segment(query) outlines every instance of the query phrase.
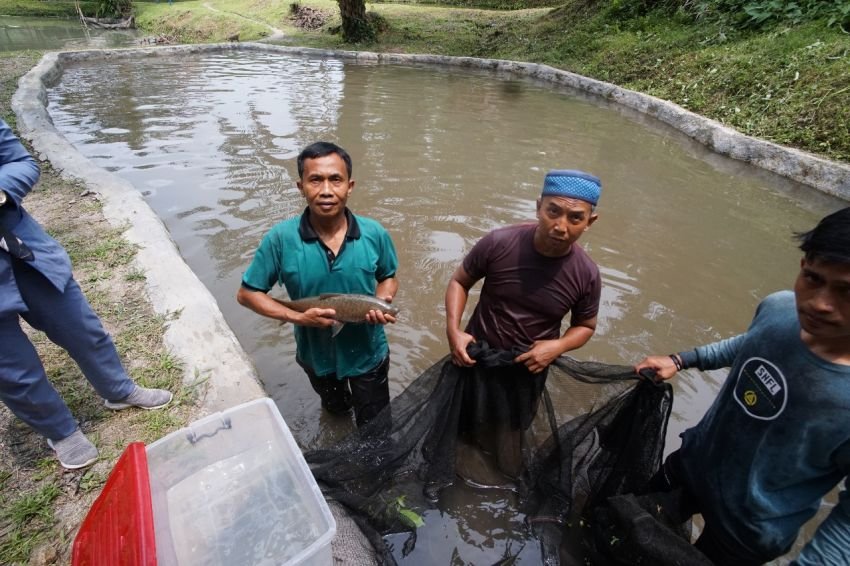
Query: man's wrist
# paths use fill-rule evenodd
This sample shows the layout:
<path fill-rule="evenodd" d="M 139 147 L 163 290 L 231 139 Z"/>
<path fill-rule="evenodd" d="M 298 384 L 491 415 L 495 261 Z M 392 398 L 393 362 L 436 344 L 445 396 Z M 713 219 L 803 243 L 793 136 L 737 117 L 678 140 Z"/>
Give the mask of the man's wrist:
<path fill-rule="evenodd" d="M 670 354 L 669 357 L 671 359 L 675 366 L 677 371 L 681 371 L 684 369 L 682 361 L 679 355 L 674 353 L 675 354 Z"/>
<path fill-rule="evenodd" d="M 696 350 L 690 350 L 686 351 L 683 351 L 676 354 L 681 362 L 683 369 L 686 369 L 695 367 L 699 367 L 699 359 Z"/>

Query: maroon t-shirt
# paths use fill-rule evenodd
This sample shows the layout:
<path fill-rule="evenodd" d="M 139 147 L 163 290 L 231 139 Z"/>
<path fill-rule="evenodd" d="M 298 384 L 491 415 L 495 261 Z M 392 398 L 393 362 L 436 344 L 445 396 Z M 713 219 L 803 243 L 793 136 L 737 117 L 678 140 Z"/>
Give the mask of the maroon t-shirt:
<path fill-rule="evenodd" d="M 561 257 L 546 257 L 535 250 L 533 240 L 536 224 L 523 224 L 498 229 L 483 237 L 473 248 L 463 261 L 464 270 L 475 280 L 485 278 L 480 298 L 465 330 L 477 340 L 486 340 L 492 348 L 507 349 L 517 346 L 525 350 L 536 340 L 559 338 L 562 319 L 571 311 L 571 324 L 595 317 L 598 313 L 601 291 L 601 278 L 597 266 L 578 244 L 573 244 L 569 253 Z"/>

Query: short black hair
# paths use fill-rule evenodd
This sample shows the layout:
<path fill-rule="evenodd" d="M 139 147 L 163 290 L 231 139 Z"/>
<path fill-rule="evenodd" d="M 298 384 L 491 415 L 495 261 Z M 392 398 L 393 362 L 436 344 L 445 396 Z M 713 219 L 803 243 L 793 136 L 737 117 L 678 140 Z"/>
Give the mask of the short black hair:
<path fill-rule="evenodd" d="M 303 178 L 304 164 L 304 160 L 318 158 L 333 154 L 339 155 L 345 163 L 349 179 L 351 178 L 353 169 L 351 157 L 344 149 L 333 143 L 329 142 L 320 141 L 311 144 L 302 150 L 297 159 L 297 166 L 299 179 Z"/>
<path fill-rule="evenodd" d="M 846 207 L 823 218 L 813 230 L 795 234 L 796 239 L 800 242 L 799 248 L 805 253 L 805 257 L 809 261 L 819 260 L 834 263 L 845 263 L 850 264 L 850 207 Z"/>

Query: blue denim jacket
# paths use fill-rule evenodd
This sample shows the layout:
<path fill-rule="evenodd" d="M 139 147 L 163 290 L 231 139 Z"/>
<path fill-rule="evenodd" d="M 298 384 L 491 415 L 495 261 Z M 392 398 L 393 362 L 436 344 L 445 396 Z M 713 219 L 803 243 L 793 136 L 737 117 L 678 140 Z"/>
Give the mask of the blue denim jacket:
<path fill-rule="evenodd" d="M 32 250 L 34 257 L 30 265 L 44 275 L 52 285 L 63 292 L 72 275 L 70 259 L 61 245 L 48 235 L 45 231 L 23 208 L 22 201 L 38 180 L 40 173 L 38 165 L 4 121 L 0 119 L 0 189 L 7 194 L 7 203 L 0 208 L 0 224 L 5 230 L 10 230 Z M 0 248 L 0 315 L 25 311 L 26 307 L 20 295 L 11 264 L 11 256 Z"/>

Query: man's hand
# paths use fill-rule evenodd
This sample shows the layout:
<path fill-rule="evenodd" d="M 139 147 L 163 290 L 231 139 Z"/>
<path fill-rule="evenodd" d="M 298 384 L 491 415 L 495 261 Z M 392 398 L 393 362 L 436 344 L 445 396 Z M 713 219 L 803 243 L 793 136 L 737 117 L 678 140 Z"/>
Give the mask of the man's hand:
<path fill-rule="evenodd" d="M 547 368 L 556 358 L 562 354 L 562 346 L 560 340 L 539 340 L 534 342 L 529 350 L 515 358 L 514 362 L 524 364 L 531 373 L 536 374 L 541 372 Z"/>
<path fill-rule="evenodd" d="M 465 367 L 470 367 L 475 365 L 476 361 L 471 358 L 466 351 L 469 344 L 476 340 L 473 336 L 464 332 L 457 331 L 449 334 L 448 338 L 452 357 L 452 361 L 455 365 Z"/>
<path fill-rule="evenodd" d="M 635 366 L 635 372 L 639 374 L 642 369 L 651 369 L 655 371 L 656 377 L 665 380 L 672 378 L 678 372 L 675 362 L 668 356 L 648 356 Z"/>
<path fill-rule="evenodd" d="M 372 309 L 366 315 L 366 321 L 371 324 L 380 324 L 384 325 L 388 324 L 393 324 L 396 322 L 396 318 L 392 315 L 383 313 L 382 311 Z M 386 295 L 382 297 L 377 297 L 388 303 L 392 303 L 393 295 Z"/>
<path fill-rule="evenodd" d="M 331 327 L 336 321 L 334 317 L 336 313 L 334 309 L 318 308 L 310 308 L 292 320 L 292 323 L 298 325 L 314 327 Z"/>

